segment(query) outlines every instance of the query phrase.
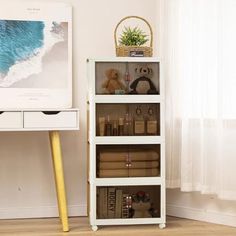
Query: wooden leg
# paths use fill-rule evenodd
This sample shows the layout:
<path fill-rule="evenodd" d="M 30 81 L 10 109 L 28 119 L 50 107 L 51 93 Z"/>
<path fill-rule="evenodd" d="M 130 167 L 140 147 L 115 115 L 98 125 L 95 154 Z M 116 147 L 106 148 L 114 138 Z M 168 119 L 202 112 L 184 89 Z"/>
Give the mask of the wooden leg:
<path fill-rule="evenodd" d="M 53 162 L 55 178 L 57 194 L 58 205 L 60 218 L 62 223 L 63 231 L 68 233 L 69 229 L 68 220 L 67 207 L 66 196 L 64 180 L 63 166 L 61 150 L 60 142 L 60 138 L 59 131 L 50 131 L 49 133 L 51 148 Z"/>

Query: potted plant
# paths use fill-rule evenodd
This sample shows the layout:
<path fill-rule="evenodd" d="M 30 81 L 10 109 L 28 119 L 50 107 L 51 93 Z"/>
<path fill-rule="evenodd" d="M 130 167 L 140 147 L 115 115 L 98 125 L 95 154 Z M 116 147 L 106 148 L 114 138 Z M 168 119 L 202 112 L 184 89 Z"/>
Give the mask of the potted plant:
<path fill-rule="evenodd" d="M 119 41 L 120 45 L 129 46 L 141 46 L 145 44 L 148 40 L 147 36 L 141 29 L 136 26 L 136 27 L 132 29 L 131 27 L 123 27 L 125 28 L 120 36 Z"/>
<path fill-rule="evenodd" d="M 132 56 L 142 56 L 151 57 L 152 55 L 153 34 L 152 29 L 149 23 L 144 19 L 138 16 L 128 16 L 124 18 L 117 24 L 117 25 L 115 29 L 114 36 L 117 56 L 125 57 Z M 138 27 L 131 28 L 130 26 L 125 26 L 124 29 L 120 35 L 118 40 L 117 34 L 117 30 L 121 23 L 126 20 L 131 18 L 135 18 L 143 21 L 148 25 L 150 32 L 150 37 L 146 34 Z M 150 46 L 145 46 L 145 44 L 150 41 Z M 118 44 L 119 41 L 119 46 Z"/>

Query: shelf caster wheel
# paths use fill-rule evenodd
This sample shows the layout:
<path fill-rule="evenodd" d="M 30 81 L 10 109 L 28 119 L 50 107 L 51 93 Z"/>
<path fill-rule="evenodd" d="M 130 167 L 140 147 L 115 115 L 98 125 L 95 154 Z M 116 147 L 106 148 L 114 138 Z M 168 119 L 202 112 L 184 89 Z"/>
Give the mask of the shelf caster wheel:
<path fill-rule="evenodd" d="M 162 229 L 163 229 L 167 226 L 163 223 L 161 224 L 159 224 L 159 228 Z"/>
<path fill-rule="evenodd" d="M 98 229 L 99 228 L 95 225 L 94 226 L 93 224 L 92 229 L 95 233 Z"/>

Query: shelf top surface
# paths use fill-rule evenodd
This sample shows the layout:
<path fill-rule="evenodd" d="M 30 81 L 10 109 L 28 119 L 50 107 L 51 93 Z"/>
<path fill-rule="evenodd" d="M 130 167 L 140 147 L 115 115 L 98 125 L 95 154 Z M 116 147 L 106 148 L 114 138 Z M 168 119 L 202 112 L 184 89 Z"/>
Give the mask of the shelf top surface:
<path fill-rule="evenodd" d="M 147 102 L 154 103 L 160 103 L 162 100 L 162 95 L 122 95 L 92 95 L 90 94 L 88 98 L 91 102 L 93 101 L 96 103 L 143 103 L 149 103 Z"/>
<path fill-rule="evenodd" d="M 21 112 L 30 111 L 35 112 L 50 111 L 66 112 L 71 111 L 79 111 L 79 109 L 77 108 L 64 108 L 66 109 L 60 108 L 32 108 L 26 109 L 10 108 L 0 108 L 0 112 Z"/>
<path fill-rule="evenodd" d="M 90 58 L 86 60 L 89 62 L 160 62 L 160 58 L 156 57 L 110 57 L 108 58 Z"/>

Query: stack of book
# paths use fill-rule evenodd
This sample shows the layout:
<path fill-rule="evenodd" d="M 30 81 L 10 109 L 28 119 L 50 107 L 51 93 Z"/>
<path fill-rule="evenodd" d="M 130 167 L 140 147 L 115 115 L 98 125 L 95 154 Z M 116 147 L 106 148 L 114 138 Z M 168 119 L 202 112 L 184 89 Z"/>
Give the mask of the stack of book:
<path fill-rule="evenodd" d="M 103 219 L 122 218 L 129 218 L 129 210 L 131 206 L 131 197 L 129 194 L 125 193 L 120 189 L 116 189 L 115 187 L 102 187 L 98 188 L 98 199 L 97 204 L 98 204 L 97 208 L 98 210 L 97 214 L 99 219 Z"/>
<path fill-rule="evenodd" d="M 160 175 L 159 170 L 159 154 L 154 150 L 147 150 L 139 151 L 132 150 L 128 152 L 118 151 L 107 150 L 103 151 L 100 151 L 97 162 L 98 162 L 97 168 L 98 177 L 102 178 L 123 177 L 151 177 Z"/>

